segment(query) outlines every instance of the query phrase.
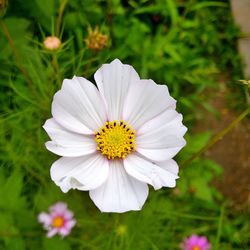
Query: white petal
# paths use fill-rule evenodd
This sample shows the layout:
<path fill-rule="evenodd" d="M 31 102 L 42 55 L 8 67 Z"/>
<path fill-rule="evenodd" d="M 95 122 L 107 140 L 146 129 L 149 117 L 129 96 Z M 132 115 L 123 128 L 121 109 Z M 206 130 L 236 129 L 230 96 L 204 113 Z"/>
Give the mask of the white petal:
<path fill-rule="evenodd" d="M 169 94 L 167 86 L 163 85 L 158 85 L 151 80 L 140 80 L 140 81 L 130 86 L 127 97 L 124 104 L 123 115 L 123 119 L 130 124 L 133 128 L 137 130 L 141 125 L 155 117 L 165 110 L 170 108 L 173 109 L 175 108 L 175 104 L 176 102 Z"/>
<path fill-rule="evenodd" d="M 135 154 L 129 154 L 124 160 L 124 166 L 127 173 L 137 179 L 143 182 L 145 182 L 151 185 L 156 189 L 159 189 L 164 186 L 165 187 L 175 187 L 178 176 L 162 168 L 151 162 L 140 157 Z"/>
<path fill-rule="evenodd" d="M 109 169 L 108 160 L 100 154 L 96 153 L 91 155 L 81 157 L 77 157 L 71 158 L 63 157 L 56 161 L 52 166 L 50 171 L 52 180 L 59 186 L 63 192 L 67 192 L 70 189 L 87 190 L 94 189 L 98 187 L 104 183 L 108 176 Z"/>
<path fill-rule="evenodd" d="M 117 160 L 110 162 L 110 167 L 109 176 L 107 180 L 103 185 L 96 189 L 90 191 L 90 196 L 93 201 L 98 208 L 103 212 L 116 212 L 120 213 L 125 212 L 131 210 L 140 210 L 142 207 L 148 195 L 148 188 L 147 184 L 141 182 L 128 175 L 124 169 L 122 161 Z"/>
<path fill-rule="evenodd" d="M 106 104 L 108 112 L 108 118 L 110 121 L 117 120 L 121 119 L 123 104 L 124 106 L 124 100 L 128 92 L 129 86 L 140 79 L 133 67 L 129 65 L 123 64 L 117 59 L 116 59 L 109 64 L 104 64 L 101 68 L 97 70 L 94 76 L 96 82 L 99 90 Z"/>
<path fill-rule="evenodd" d="M 77 133 L 72 132 L 66 129 L 61 126 L 52 118 L 47 120 L 43 127 L 46 131 L 52 140 L 53 141 L 50 141 L 45 144 L 48 150 L 52 152 L 61 156 L 71 157 L 87 155 L 92 153 L 96 151 L 96 146 L 97 146 L 93 135 L 84 135 Z"/>
<path fill-rule="evenodd" d="M 72 80 L 66 79 L 63 82 L 62 89 L 55 94 L 54 99 L 52 105 L 52 114 L 55 119 L 59 124 L 68 129 L 74 132 L 84 134 L 93 134 L 94 131 L 98 130 L 106 122 L 107 118 L 105 109 L 104 104 L 100 95 L 96 87 L 90 82 L 84 78 L 78 77 L 74 77 Z"/>
<path fill-rule="evenodd" d="M 179 169 L 179 168 L 178 164 L 172 159 L 169 160 L 155 163 L 159 166 L 165 170 L 176 175 L 178 175 Z"/>
<path fill-rule="evenodd" d="M 146 123 L 141 127 L 137 130 L 136 144 L 137 152 L 145 156 L 153 161 L 162 161 L 170 159 L 183 147 L 186 143 L 183 137 L 187 129 L 182 123 L 182 115 L 178 113 L 174 110 L 166 110 L 166 111 Z"/>

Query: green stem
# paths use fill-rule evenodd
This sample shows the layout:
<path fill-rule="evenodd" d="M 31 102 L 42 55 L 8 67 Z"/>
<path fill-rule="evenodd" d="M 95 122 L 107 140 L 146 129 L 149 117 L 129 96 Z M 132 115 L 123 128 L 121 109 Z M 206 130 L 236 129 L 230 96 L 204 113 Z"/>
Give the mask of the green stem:
<path fill-rule="evenodd" d="M 20 237 L 24 236 L 25 237 L 38 237 L 38 236 L 43 234 L 43 232 L 9 232 L 3 231 L 1 232 L 0 230 L 0 237 Z"/>
<path fill-rule="evenodd" d="M 220 215 L 218 224 L 218 228 L 216 238 L 215 245 L 214 249 L 217 250 L 221 249 L 219 247 L 219 246 L 222 230 L 223 221 L 224 213 L 224 205 L 223 205 L 220 210 Z"/>
<path fill-rule="evenodd" d="M 218 217 L 210 217 L 199 215 L 188 214 L 179 212 L 168 212 L 166 216 L 167 218 L 174 216 L 182 218 L 190 219 L 195 220 L 211 221 L 215 221 L 218 220 Z"/>
<path fill-rule="evenodd" d="M 62 0 L 61 4 L 60 4 L 58 16 L 56 22 L 56 36 L 59 37 L 60 35 L 60 31 L 62 19 L 63 13 L 67 3 L 67 0 Z"/>
<path fill-rule="evenodd" d="M 242 120 L 250 113 L 250 107 L 249 107 L 244 111 L 236 118 L 224 129 L 218 133 L 203 147 L 193 155 L 189 158 L 181 163 L 180 164 L 181 167 L 185 166 L 189 164 L 195 159 L 197 158 L 206 151 L 220 140 L 229 132 Z"/>
<path fill-rule="evenodd" d="M 52 60 L 51 62 L 54 72 L 55 79 L 57 83 L 58 88 L 62 87 L 61 86 L 62 79 L 61 78 L 60 67 L 58 62 L 57 55 L 55 54 L 52 55 Z"/>
<path fill-rule="evenodd" d="M 15 60 L 16 65 L 23 75 L 27 82 L 29 86 L 33 93 L 34 93 L 33 83 L 32 82 L 26 70 L 22 65 L 19 54 L 18 53 L 14 44 L 14 42 L 4 21 L 0 20 L 0 26 L 3 32 L 6 37 L 10 47 L 12 51 L 13 56 Z"/>

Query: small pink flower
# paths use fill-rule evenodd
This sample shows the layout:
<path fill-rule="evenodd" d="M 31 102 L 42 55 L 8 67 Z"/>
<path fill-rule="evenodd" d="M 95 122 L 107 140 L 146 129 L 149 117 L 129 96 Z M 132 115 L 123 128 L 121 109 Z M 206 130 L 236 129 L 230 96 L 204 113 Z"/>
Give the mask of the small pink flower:
<path fill-rule="evenodd" d="M 182 250 L 210 250 L 211 246 L 207 238 L 204 236 L 191 235 L 190 237 L 185 239 L 181 246 Z"/>
<path fill-rule="evenodd" d="M 63 237 L 69 235 L 72 229 L 76 223 L 76 221 L 73 217 L 73 213 L 69 210 L 67 208 L 67 204 L 62 202 L 57 202 L 57 203 L 50 207 L 49 209 L 49 213 L 45 213 L 45 212 L 40 213 L 38 217 L 38 221 L 43 224 L 44 229 L 48 231 L 47 236 L 48 238 L 52 237 L 56 234 L 58 234 L 62 236 Z"/>
<path fill-rule="evenodd" d="M 46 49 L 51 50 L 55 50 L 59 49 L 59 48 L 61 44 L 61 42 L 59 38 L 55 36 L 48 36 L 48 38 L 47 36 L 43 42 L 44 45 Z"/>

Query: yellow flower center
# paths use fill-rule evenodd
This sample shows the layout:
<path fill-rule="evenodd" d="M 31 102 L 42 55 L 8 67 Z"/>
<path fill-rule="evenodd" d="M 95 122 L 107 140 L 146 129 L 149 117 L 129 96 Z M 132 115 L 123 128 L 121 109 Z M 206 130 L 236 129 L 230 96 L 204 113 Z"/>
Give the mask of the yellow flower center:
<path fill-rule="evenodd" d="M 58 216 L 54 218 L 52 222 L 52 226 L 58 228 L 62 227 L 64 223 L 64 218 L 60 217 L 62 216 Z"/>
<path fill-rule="evenodd" d="M 196 246 L 192 247 L 192 250 L 200 250 L 200 247 L 199 246 Z"/>
<path fill-rule="evenodd" d="M 136 132 L 125 122 L 121 120 L 121 121 L 117 122 L 117 121 L 108 122 L 107 121 L 103 127 L 101 127 L 100 131 L 95 133 L 95 139 L 97 143 L 97 150 L 98 150 L 109 159 L 122 158 L 124 158 L 130 153 L 136 149 L 135 142 L 135 138 Z"/>

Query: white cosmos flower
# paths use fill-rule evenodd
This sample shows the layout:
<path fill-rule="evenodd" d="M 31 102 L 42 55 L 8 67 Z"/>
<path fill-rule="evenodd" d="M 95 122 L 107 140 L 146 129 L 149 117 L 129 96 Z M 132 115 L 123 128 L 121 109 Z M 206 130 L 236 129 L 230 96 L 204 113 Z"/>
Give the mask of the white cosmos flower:
<path fill-rule="evenodd" d="M 182 123 L 182 115 L 176 112 L 176 101 L 169 95 L 168 88 L 164 85 L 158 85 L 152 80 L 141 80 L 132 66 L 123 64 L 117 59 L 109 64 L 105 64 L 96 72 L 94 76 L 98 89 L 86 79 L 81 77 L 75 77 L 63 81 L 62 88 L 55 94 L 52 105 L 52 118 L 47 120 L 44 128 L 52 140 L 45 143 L 48 150 L 62 157 L 51 166 L 51 179 L 59 186 L 64 193 L 73 188 L 84 191 L 89 190 L 90 197 L 102 212 L 122 212 L 141 209 L 148 195 L 148 183 L 156 189 L 163 187 L 175 187 L 178 176 L 178 164 L 172 159 L 185 144 L 183 136 L 187 129 Z"/>

